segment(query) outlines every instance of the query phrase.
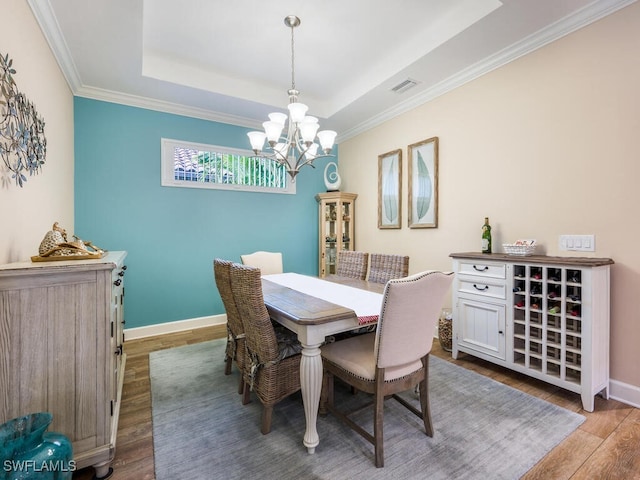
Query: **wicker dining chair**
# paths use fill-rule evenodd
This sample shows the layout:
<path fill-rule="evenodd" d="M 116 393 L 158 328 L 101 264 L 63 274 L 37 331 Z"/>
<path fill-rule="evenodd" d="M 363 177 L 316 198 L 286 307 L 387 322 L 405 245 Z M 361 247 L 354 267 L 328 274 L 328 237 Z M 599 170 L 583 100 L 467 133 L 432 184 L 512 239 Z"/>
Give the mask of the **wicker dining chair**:
<path fill-rule="evenodd" d="M 282 253 L 278 252 L 257 251 L 253 253 L 240 255 L 242 264 L 260 268 L 262 275 L 276 274 L 283 273 L 283 262 Z"/>
<path fill-rule="evenodd" d="M 365 280 L 367 272 L 369 254 L 364 252 L 356 251 L 342 250 L 338 252 L 336 274 L 340 276 L 355 278 Z"/>
<path fill-rule="evenodd" d="M 231 375 L 232 364 L 234 360 L 240 373 L 238 393 L 243 394 L 245 385 L 243 378 L 243 374 L 246 363 L 245 335 L 243 323 L 236 305 L 231 288 L 231 284 L 230 269 L 233 262 L 226 260 L 215 258 L 213 264 L 215 282 L 221 297 L 226 312 L 227 320 L 227 341 L 225 353 L 225 375 Z"/>
<path fill-rule="evenodd" d="M 405 256 L 388 254 L 370 254 L 370 269 L 368 277 L 368 281 L 379 283 L 385 283 L 392 279 L 403 278 L 408 276 L 409 266 L 409 256 Z"/>
<path fill-rule="evenodd" d="M 390 280 L 386 285 L 376 332 L 352 337 L 341 341 L 324 345 L 321 349 L 324 371 L 322 397 L 322 406 L 374 445 L 376 467 L 384 467 L 383 440 L 383 411 L 385 396 L 391 396 L 424 421 L 425 432 L 429 437 L 433 436 L 428 389 L 429 355 L 440 310 L 453 280 L 453 273 L 426 271 L 406 278 Z M 333 398 L 334 376 L 356 389 L 373 395 L 373 435 L 348 417 L 354 412 L 344 413 L 335 407 Z M 420 410 L 397 394 L 410 389 L 419 384 Z"/>
<path fill-rule="evenodd" d="M 261 424 L 261 434 L 268 434 L 271 429 L 272 414 L 274 405 L 300 389 L 300 365 L 301 355 L 286 342 L 279 341 L 264 302 L 261 280 L 260 268 L 233 263 L 230 268 L 232 292 L 245 328 L 246 345 L 248 360 L 244 370 L 244 381 L 257 396 L 263 405 Z"/>

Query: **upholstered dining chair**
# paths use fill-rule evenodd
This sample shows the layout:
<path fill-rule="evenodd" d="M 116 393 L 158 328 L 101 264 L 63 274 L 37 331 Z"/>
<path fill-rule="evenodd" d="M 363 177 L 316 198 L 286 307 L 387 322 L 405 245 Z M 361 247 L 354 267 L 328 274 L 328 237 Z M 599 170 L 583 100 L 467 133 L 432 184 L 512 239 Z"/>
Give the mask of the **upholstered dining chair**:
<path fill-rule="evenodd" d="M 409 267 L 409 257 L 405 256 L 389 254 L 370 254 L 370 268 L 368 277 L 368 281 L 379 283 L 385 283 L 391 279 L 403 278 L 408 275 Z"/>
<path fill-rule="evenodd" d="M 376 332 L 352 337 L 321 347 L 324 371 L 322 401 L 323 406 L 374 445 L 376 467 L 384 467 L 383 440 L 383 404 L 386 396 L 391 396 L 423 420 L 426 435 L 433 437 L 433 429 L 429 404 L 428 381 L 429 354 L 432 346 L 434 333 L 442 305 L 453 279 L 453 273 L 427 271 L 401 279 L 392 279 L 386 284 Z M 333 389 L 334 376 L 358 390 L 373 395 L 374 412 L 373 435 L 349 418 L 350 413 L 341 412 L 334 404 Z M 420 410 L 397 394 L 412 388 L 419 383 Z"/>
<path fill-rule="evenodd" d="M 213 264 L 215 282 L 221 297 L 226 312 L 227 320 L 227 341 L 225 353 L 225 375 L 231 375 L 232 364 L 234 360 L 240 373 L 238 392 L 241 395 L 244 391 L 243 371 L 247 362 L 246 357 L 244 326 L 236 305 L 231 288 L 230 268 L 233 262 L 226 260 L 215 258 Z"/>
<path fill-rule="evenodd" d="M 242 264 L 260 268 L 262 276 L 264 275 L 283 273 L 283 264 L 282 253 L 278 252 L 257 251 L 253 253 L 241 255 L 241 260 Z"/>
<path fill-rule="evenodd" d="M 233 263 L 230 268 L 232 292 L 245 328 L 245 344 L 248 358 L 244 371 L 244 381 L 257 396 L 263 405 L 261 424 L 261 434 L 268 434 L 271 429 L 272 414 L 274 405 L 300 389 L 300 344 L 293 345 L 291 341 L 279 339 L 264 303 L 260 268 Z"/>
<path fill-rule="evenodd" d="M 342 250 L 338 252 L 336 274 L 340 276 L 355 278 L 365 280 L 367 272 L 369 254 L 364 252 L 356 251 Z"/>

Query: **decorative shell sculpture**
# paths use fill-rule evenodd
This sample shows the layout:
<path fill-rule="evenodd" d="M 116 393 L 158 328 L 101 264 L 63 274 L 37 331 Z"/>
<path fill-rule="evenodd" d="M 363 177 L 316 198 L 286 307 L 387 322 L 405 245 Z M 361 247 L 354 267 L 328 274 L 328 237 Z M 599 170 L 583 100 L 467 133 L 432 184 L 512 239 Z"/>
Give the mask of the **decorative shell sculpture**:
<path fill-rule="evenodd" d="M 66 230 L 59 226 L 58 222 L 55 222 L 51 231 L 47 232 L 39 247 L 39 253 L 40 257 L 55 257 L 62 256 L 85 257 L 91 257 L 103 253 L 103 250 L 95 246 L 89 241 L 83 241 L 76 236 L 74 241 L 68 243 Z"/>
<path fill-rule="evenodd" d="M 47 232 L 41 243 L 39 247 L 39 253 L 41 256 L 45 256 L 61 244 L 67 242 L 66 230 L 59 226 L 58 222 L 54 222 L 53 226 L 51 231 Z"/>
<path fill-rule="evenodd" d="M 324 181 L 327 191 L 339 191 L 341 184 L 341 178 L 338 171 L 338 165 L 334 162 L 330 162 L 325 166 L 324 175 Z M 328 169 L 332 166 L 334 167 L 334 171 L 328 173 Z"/>

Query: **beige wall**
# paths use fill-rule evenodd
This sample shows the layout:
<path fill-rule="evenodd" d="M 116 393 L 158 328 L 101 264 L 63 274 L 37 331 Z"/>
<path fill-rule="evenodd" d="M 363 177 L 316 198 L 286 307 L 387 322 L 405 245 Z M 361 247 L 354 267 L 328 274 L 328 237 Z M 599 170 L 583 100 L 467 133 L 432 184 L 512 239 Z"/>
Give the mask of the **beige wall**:
<path fill-rule="evenodd" d="M 0 10 L 3 20 L 0 29 L 0 54 L 13 58 L 14 78 L 18 89 L 34 104 L 36 109 L 45 122 L 45 134 L 47 141 L 47 153 L 45 163 L 40 174 L 27 177 L 27 183 L 21 188 L 15 185 L 1 162 L 0 178 L 0 263 L 25 260 L 38 253 L 38 247 L 45 234 L 56 220 L 72 234 L 74 225 L 73 199 L 74 195 L 73 170 L 74 157 L 73 148 L 73 96 L 38 25 L 26 0 L 3 0 Z"/>
<path fill-rule="evenodd" d="M 536 238 L 549 255 L 572 255 L 557 248 L 560 234 L 596 234 L 596 252 L 587 256 L 610 257 L 617 263 L 612 267 L 611 378 L 635 387 L 640 386 L 639 350 L 640 334 L 638 299 L 640 292 L 640 223 L 637 210 L 640 205 L 640 146 L 640 3 L 635 4 L 361 135 L 340 144 L 340 168 L 344 191 L 358 193 L 356 222 L 357 250 L 409 254 L 411 273 L 430 268 L 451 269 L 450 252 L 479 251 L 482 220 L 489 215 L 493 229 L 494 251 L 501 251 L 500 245 L 521 238 Z M 439 180 L 439 220 L 437 229 L 407 229 L 407 145 L 436 135 L 440 139 Z M 399 148 L 403 148 L 403 177 L 402 230 L 378 230 L 377 226 L 377 155 Z"/>

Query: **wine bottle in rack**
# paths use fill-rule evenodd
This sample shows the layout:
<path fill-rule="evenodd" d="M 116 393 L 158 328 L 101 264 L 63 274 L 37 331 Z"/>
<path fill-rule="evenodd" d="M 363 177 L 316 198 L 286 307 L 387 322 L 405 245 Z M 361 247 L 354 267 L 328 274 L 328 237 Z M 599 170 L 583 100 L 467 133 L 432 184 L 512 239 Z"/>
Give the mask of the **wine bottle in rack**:
<path fill-rule="evenodd" d="M 481 241 L 482 249 L 482 253 L 492 253 L 492 247 L 491 228 L 488 217 L 485 217 L 484 224 L 482 228 L 482 243 Z"/>

